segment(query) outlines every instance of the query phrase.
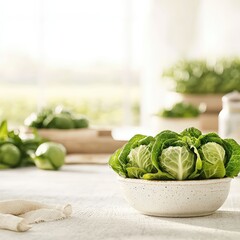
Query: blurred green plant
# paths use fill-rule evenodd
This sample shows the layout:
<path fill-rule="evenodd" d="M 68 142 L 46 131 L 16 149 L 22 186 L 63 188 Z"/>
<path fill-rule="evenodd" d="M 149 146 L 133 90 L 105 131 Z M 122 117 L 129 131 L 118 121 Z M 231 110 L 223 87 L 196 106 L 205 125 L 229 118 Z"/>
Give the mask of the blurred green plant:
<path fill-rule="evenodd" d="M 49 128 L 64 129 L 83 128 L 87 128 L 89 125 L 89 121 L 85 116 L 81 115 L 76 115 L 75 113 L 64 107 L 59 105 L 60 106 L 58 106 L 54 108 L 44 108 L 37 112 L 32 113 L 25 119 L 24 124 L 29 127 L 38 128 Z"/>
<path fill-rule="evenodd" d="M 171 80 L 171 89 L 179 93 L 189 93 L 200 94 L 217 93 L 222 94 L 230 92 L 236 90 L 240 91 L 240 59 L 236 58 L 232 59 L 223 59 L 217 60 L 215 64 L 210 64 L 205 60 L 182 60 L 178 62 L 171 67 L 163 71 L 163 77 L 167 80 Z"/>
<path fill-rule="evenodd" d="M 64 163 L 66 154 L 66 150 L 64 146 L 60 144 L 54 142 L 50 142 L 45 139 L 41 138 L 36 132 L 31 136 L 26 137 L 22 137 L 18 129 L 13 130 L 9 130 L 7 121 L 2 121 L 0 125 L 0 169 L 4 169 L 21 167 L 35 164 L 38 168 L 46 170 L 58 170 Z"/>
<path fill-rule="evenodd" d="M 47 101 L 46 103 L 48 108 L 54 108 L 59 104 L 64 106 L 77 114 L 86 115 L 92 125 L 107 126 L 118 126 L 123 124 L 124 120 L 123 100 L 124 96 L 124 92 L 119 90 L 120 86 L 108 86 L 108 89 L 104 86 L 99 86 L 95 90 L 91 85 L 82 87 L 78 86 L 55 86 L 48 91 L 46 97 Z M 17 87 L 9 84 L 0 88 L 0 120 L 8 119 L 8 120 L 11 125 L 22 125 L 26 117 L 38 110 L 37 101 L 40 93 L 36 90 L 36 87 L 30 85 L 26 86 L 22 85 Z M 139 102 L 138 89 L 134 89 L 133 92 L 131 107 L 133 116 L 133 124 L 137 125 L 139 122 L 139 115 L 140 111 Z M 9 97 L 14 95 L 14 97 Z"/>
<path fill-rule="evenodd" d="M 171 107 L 173 108 L 168 109 L 164 109 L 162 110 L 158 113 L 155 115 L 165 118 L 191 118 L 198 117 L 200 113 L 200 109 L 193 105 L 188 103 L 180 102 L 181 103 L 176 103 L 176 104 Z"/>

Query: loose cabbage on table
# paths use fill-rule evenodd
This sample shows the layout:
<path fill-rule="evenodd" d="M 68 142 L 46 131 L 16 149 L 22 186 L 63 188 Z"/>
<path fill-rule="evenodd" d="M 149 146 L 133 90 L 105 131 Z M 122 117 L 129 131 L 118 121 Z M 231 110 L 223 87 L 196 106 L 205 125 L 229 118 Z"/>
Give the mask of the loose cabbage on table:
<path fill-rule="evenodd" d="M 53 142 L 44 142 L 46 143 L 42 143 L 37 149 L 33 158 L 35 165 L 39 168 L 45 170 L 58 170 L 64 163 L 65 158 L 66 154 L 66 150 L 64 146 L 61 144 L 60 144 Z"/>
<path fill-rule="evenodd" d="M 37 135 L 32 138 L 25 138 L 21 137 L 19 131 L 13 130 L 9 131 L 7 121 L 3 121 L 0 125 L 0 169 L 4 169 L 21 167 L 31 165 L 36 165 L 38 168 L 46 170 L 58 170 L 62 166 L 63 166 L 66 155 L 66 150 L 64 146 L 60 144 L 53 142 L 49 142 L 45 139 L 43 139 Z"/>
<path fill-rule="evenodd" d="M 240 146 L 234 139 L 222 139 L 215 133 L 209 133 L 204 135 L 201 131 L 195 128 L 189 128 L 180 133 L 178 133 L 168 130 L 163 131 L 154 137 L 137 134 L 130 139 L 124 146 L 116 151 L 109 159 L 109 164 L 115 172 L 117 172 L 120 176 L 128 178 L 139 178 L 149 180 L 182 180 L 205 179 L 229 177 L 236 177 L 240 171 Z"/>

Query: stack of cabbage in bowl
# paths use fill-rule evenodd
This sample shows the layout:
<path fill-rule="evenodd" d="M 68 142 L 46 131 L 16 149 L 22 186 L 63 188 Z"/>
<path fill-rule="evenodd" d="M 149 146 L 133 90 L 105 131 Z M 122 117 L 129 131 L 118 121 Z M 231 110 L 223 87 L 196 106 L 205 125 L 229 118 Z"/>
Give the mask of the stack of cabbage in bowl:
<path fill-rule="evenodd" d="M 200 130 L 193 128 L 189 128 L 180 133 L 167 130 L 161 132 L 154 137 L 137 134 L 130 139 L 129 142 L 119 149 L 110 157 L 109 164 L 115 172 L 116 172 L 121 176 L 127 178 L 133 178 L 149 180 L 196 180 L 228 177 L 232 178 L 238 175 L 240 171 L 240 146 L 234 139 L 222 139 L 215 133 L 210 133 L 203 135 Z"/>
<path fill-rule="evenodd" d="M 119 181 L 125 198 L 131 206 L 141 213 L 148 215 L 170 217 L 191 217 L 208 215 L 213 213 L 222 206 L 227 197 L 230 190 L 231 179 L 239 174 L 240 170 L 240 146 L 234 139 L 222 139 L 215 133 L 210 133 L 203 135 L 197 128 L 189 128 L 180 133 L 167 130 L 161 132 L 154 137 L 150 136 L 146 136 L 138 134 L 131 138 L 128 143 L 118 150 L 110 157 L 109 164 L 120 176 Z"/>

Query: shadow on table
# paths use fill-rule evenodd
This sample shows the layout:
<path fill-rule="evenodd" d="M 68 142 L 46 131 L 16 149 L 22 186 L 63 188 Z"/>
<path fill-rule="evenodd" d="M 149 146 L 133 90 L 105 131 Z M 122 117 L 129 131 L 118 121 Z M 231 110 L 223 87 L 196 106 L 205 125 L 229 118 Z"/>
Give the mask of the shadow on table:
<path fill-rule="evenodd" d="M 232 239 L 239 239 L 240 228 L 239 222 L 240 212 L 226 211 L 220 211 L 210 216 L 189 218 L 166 218 L 143 215 L 127 208 L 115 209 L 112 205 L 111 209 L 98 207 L 97 210 L 89 209 L 83 212 L 79 213 L 80 217 L 80 221 L 79 225 L 83 229 L 95 229 L 87 232 L 87 234 L 83 234 L 85 239 L 93 239 L 97 237 L 99 239 L 123 239 L 134 240 L 138 239 L 145 240 L 153 239 L 184 240 L 191 240 L 195 239 L 199 240 L 208 239 L 215 239 L 219 240 Z"/>
<path fill-rule="evenodd" d="M 207 228 L 216 229 L 240 233 L 240 211 L 228 211 L 220 210 L 209 216 L 186 218 L 166 218 L 167 220 L 168 221 L 183 224 L 189 224 L 187 225 L 202 227 Z"/>

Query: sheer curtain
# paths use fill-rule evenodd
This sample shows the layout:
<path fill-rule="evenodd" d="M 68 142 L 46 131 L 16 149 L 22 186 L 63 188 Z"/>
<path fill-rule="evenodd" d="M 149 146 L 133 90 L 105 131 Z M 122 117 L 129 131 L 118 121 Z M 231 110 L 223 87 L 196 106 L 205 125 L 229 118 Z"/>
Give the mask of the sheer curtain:
<path fill-rule="evenodd" d="M 141 98 L 141 122 L 142 126 L 147 127 L 151 126 L 152 114 L 162 107 L 169 104 L 173 100 L 166 93 L 165 85 L 161 78 L 161 74 L 163 69 L 181 58 L 206 58 L 213 60 L 219 57 L 235 56 L 239 56 L 240 52 L 239 41 L 240 43 L 240 1 L 236 0 L 224 0 L 220 1 L 216 0 L 150 0 L 148 1 L 141 1 L 146 3 L 145 9 L 144 22 L 142 36 L 144 40 L 143 47 L 143 54 L 141 70 L 141 83 L 142 87 Z"/>
<path fill-rule="evenodd" d="M 65 86 L 69 86 L 73 83 L 84 81 L 89 83 L 94 81 L 100 83 L 83 93 L 91 97 L 104 89 L 108 92 L 100 97 L 110 104 L 117 93 L 108 90 L 108 85 L 115 85 L 121 99 L 121 105 L 116 105 L 115 109 L 121 109 L 121 115 L 116 115 L 116 119 L 120 119 L 116 124 L 133 125 L 133 97 L 140 102 L 141 125 L 145 127 L 151 126 L 151 117 L 158 109 L 174 100 L 168 98 L 161 77 L 162 70 L 180 58 L 190 58 L 205 57 L 213 59 L 224 56 L 240 55 L 240 27 L 240 0 L 114 0 L 88 0 L 21 0 L 0 0 L 0 83 L 33 83 L 37 86 L 34 93 L 30 91 L 22 95 L 31 95 L 31 101 L 36 100 L 40 107 L 47 102 L 49 95 L 46 90 L 51 84 L 57 86 L 65 81 Z M 101 90 L 97 91 L 99 86 Z"/>
<path fill-rule="evenodd" d="M 20 86 L 29 85 L 36 90 L 33 95 L 23 87 L 21 98 L 31 95 L 29 101 L 38 103 L 38 107 L 46 106 L 53 95 L 71 97 L 71 102 L 74 95 L 76 98 L 75 105 L 86 102 L 92 102 L 92 115 L 102 114 L 107 118 L 101 122 L 107 125 L 112 121 L 112 116 L 115 118 L 113 124 L 133 124 L 132 110 L 133 106 L 132 94 L 138 96 L 138 80 L 134 80 L 136 87 L 131 84 L 134 78 L 132 68 L 133 63 L 132 54 L 132 1 L 122 0 L 87 0 L 12 0 L 6 1 L 0 0 L 0 93 L 4 93 L 4 85 L 16 88 L 21 88 Z M 112 115 L 107 116 L 107 111 L 113 111 Z M 7 114 L 0 114 L 0 118 L 5 118 Z M 59 85 L 64 85 L 60 92 L 58 88 Z M 6 98 L 6 94 L 2 94 L 2 98 Z M 79 86 L 70 88 L 74 84 Z M 98 113 L 94 110 L 99 107 Z M 88 107 L 84 105 L 84 110 Z M 15 118 L 12 114 L 10 117 Z"/>

